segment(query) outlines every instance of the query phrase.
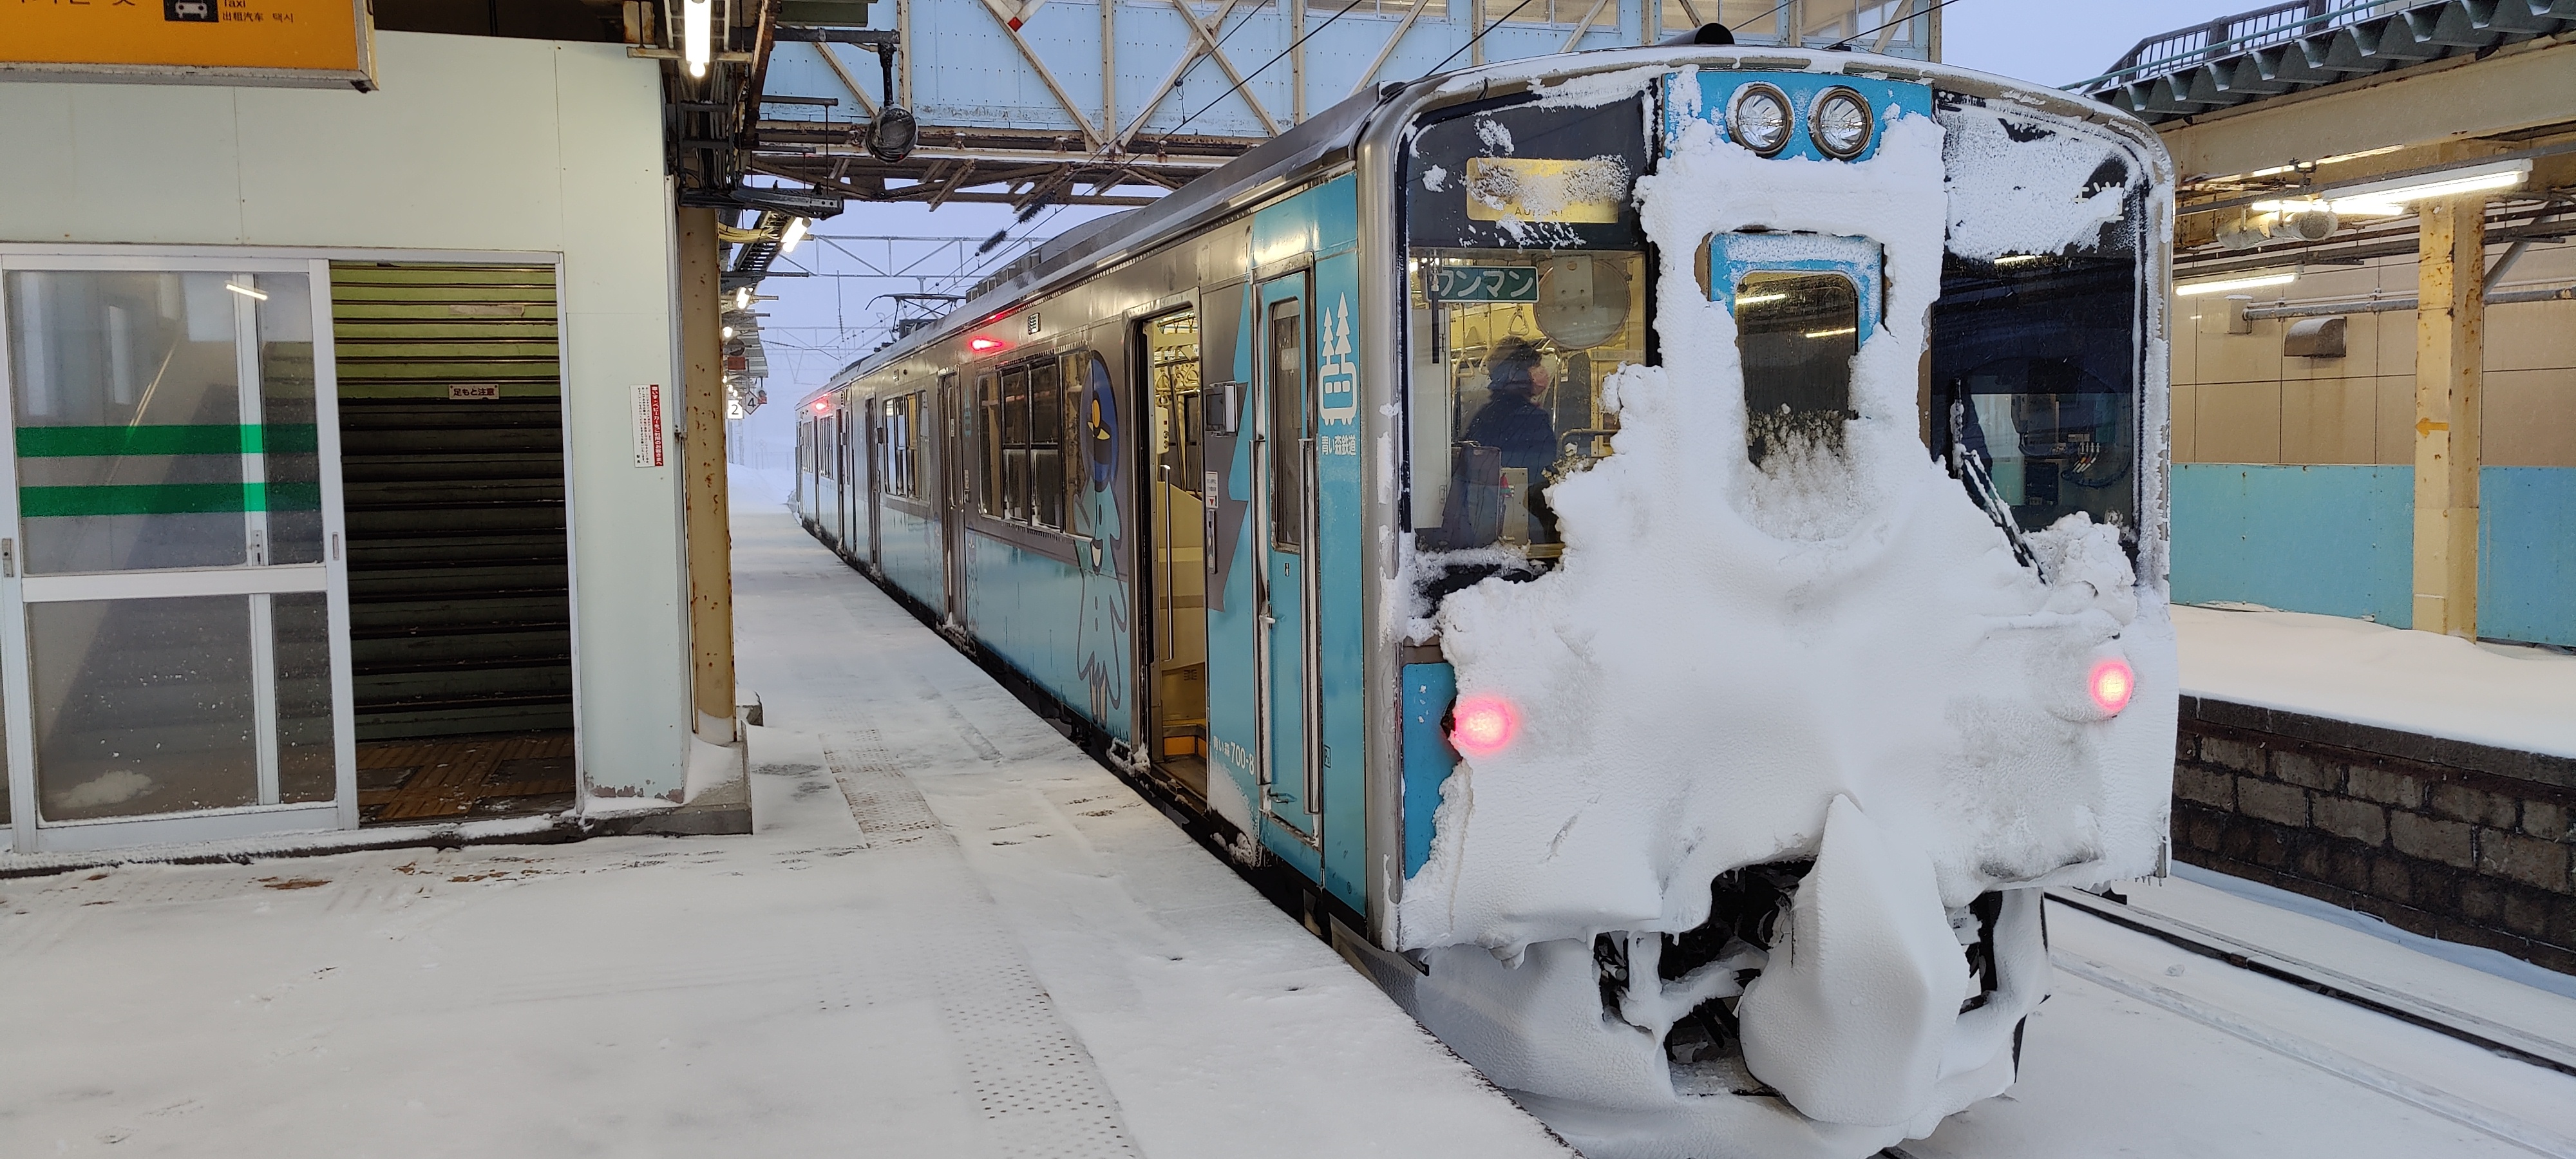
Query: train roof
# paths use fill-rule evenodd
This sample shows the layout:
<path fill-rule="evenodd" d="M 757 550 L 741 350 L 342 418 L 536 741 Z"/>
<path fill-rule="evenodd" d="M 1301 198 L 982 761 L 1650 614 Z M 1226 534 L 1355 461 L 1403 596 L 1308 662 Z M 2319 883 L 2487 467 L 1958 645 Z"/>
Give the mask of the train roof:
<path fill-rule="evenodd" d="M 1595 50 L 1493 63 L 1406 82 L 1391 82 L 1343 101 L 1148 205 L 1086 222 L 1047 240 L 977 284 L 969 298 L 937 321 L 845 365 L 829 381 L 800 397 L 799 407 L 859 377 L 991 317 L 1076 274 L 1101 268 L 1154 248 L 1191 226 L 1223 219 L 1282 189 L 1292 178 L 1345 157 L 1386 109 L 1409 117 L 1439 105 L 1524 91 L 1531 80 L 1686 67 L 1862 74 L 1935 84 L 1942 89 L 2021 104 L 2106 125 L 2146 147 L 2161 165 L 2167 165 L 2155 131 L 2124 110 L 2056 89 L 1967 69 L 1867 53 L 1760 46 L 1659 45 Z"/>

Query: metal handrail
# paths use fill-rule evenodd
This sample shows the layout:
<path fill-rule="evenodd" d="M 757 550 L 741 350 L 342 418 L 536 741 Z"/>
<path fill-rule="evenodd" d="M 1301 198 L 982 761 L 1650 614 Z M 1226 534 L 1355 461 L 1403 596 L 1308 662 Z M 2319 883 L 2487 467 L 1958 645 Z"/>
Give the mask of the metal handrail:
<path fill-rule="evenodd" d="M 2324 8 L 2323 0 L 2291 0 L 2279 4 L 2144 38 L 2120 59 L 2118 68 L 2095 77 L 2061 86 L 2061 91 L 2084 91 L 2112 80 L 2171 70 L 2196 57 L 2203 63 L 2229 49 L 2284 43 L 2308 34 L 2312 26 L 2330 29 L 2361 23 L 2380 14 L 2393 15 L 2416 5 L 2385 0 L 2365 0 L 2226 39 L 2207 43 L 2141 63 L 2135 59 L 2152 46 L 2193 36 L 2231 31 L 2243 23 L 2294 10 L 2311 11 Z"/>

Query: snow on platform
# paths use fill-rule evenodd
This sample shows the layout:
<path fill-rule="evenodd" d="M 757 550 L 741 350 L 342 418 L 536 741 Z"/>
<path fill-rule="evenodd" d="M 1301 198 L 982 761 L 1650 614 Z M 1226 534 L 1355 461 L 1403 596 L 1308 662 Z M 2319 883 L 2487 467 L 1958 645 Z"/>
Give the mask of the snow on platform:
<path fill-rule="evenodd" d="M 2438 634 L 2397 629 L 2361 620 L 2293 612 L 2231 610 L 2176 606 L 2183 694 L 2530 752 L 2576 758 L 2576 656 L 2535 647 L 2475 643 Z"/>
<path fill-rule="evenodd" d="M 736 530 L 740 670 L 771 725 L 753 735 L 755 835 L 605 838 L 569 845 L 360 852 L 219 866 L 148 865 L 0 883 L 0 1155 L 595 1156 L 1562 1156 L 1569 1153 L 1331 952 L 766 504 L 747 504 Z"/>

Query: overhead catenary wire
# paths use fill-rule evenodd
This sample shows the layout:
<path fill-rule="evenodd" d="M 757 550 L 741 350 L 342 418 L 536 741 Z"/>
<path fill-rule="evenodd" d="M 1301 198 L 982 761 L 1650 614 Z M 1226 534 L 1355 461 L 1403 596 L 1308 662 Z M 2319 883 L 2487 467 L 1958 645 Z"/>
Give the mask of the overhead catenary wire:
<path fill-rule="evenodd" d="M 1956 0 L 1939 0 L 1917 12 L 1905 13 L 1871 28 L 1857 32 L 1840 39 L 1830 46 L 1828 50 L 1846 47 L 1853 42 L 1904 22 L 1920 18 L 1947 6 Z"/>
<path fill-rule="evenodd" d="M 1493 30 L 1511 19 L 1528 6 L 1533 0 L 1523 0 L 1500 19 L 1489 23 L 1467 42 L 1415 80 L 1437 74 L 1461 54 L 1471 49 Z"/>
<path fill-rule="evenodd" d="M 1322 23 L 1307 30 L 1289 45 L 1172 127 L 1157 134 L 1158 146 L 1168 144 L 1171 138 L 1203 114 L 1242 90 L 1250 81 L 1295 51 L 1313 37 L 1355 9 L 1362 0 L 1351 0 Z M 1065 202 L 1045 207 L 1042 200 L 1032 203 L 1023 213 L 1022 224 L 1041 207 L 1049 210 L 1045 218 L 1038 221 L 1031 231 L 1044 226 L 1069 206 Z M 1117 138 L 1113 137 L 1081 162 L 1067 168 L 1067 173 L 1102 160 L 1117 144 Z M 988 250 L 1002 243 L 1010 230 L 1006 227 L 987 240 L 983 248 Z M 1213 48 L 1221 48 L 1231 32 L 1218 39 Z M 1106 180 L 1113 180 L 1126 166 L 1122 166 Z M 1245 24 L 1237 24 L 1237 31 L 1249 23 L 1248 17 Z"/>

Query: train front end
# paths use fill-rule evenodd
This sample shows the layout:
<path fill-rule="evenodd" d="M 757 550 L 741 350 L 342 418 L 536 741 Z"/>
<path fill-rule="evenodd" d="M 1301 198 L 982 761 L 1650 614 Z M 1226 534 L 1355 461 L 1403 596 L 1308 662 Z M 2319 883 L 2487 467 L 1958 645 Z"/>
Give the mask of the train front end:
<path fill-rule="evenodd" d="M 1851 54 L 1691 49 L 1587 54 L 1565 72 L 1484 70 L 1433 85 L 1392 136 L 1401 419 L 1382 451 L 1399 486 L 1382 613 L 1402 710 L 1394 767 L 1400 840 L 1380 939 L 1412 961 L 1398 995 L 1445 1041 L 1593 1156 L 1866 1156 L 2013 1082 L 2024 1021 L 2049 988 L 2039 892 L 2159 873 L 2166 843 L 2177 669 L 2165 578 L 2163 289 L 2172 177 L 2152 135 L 2112 114 L 1987 78 Z"/>

